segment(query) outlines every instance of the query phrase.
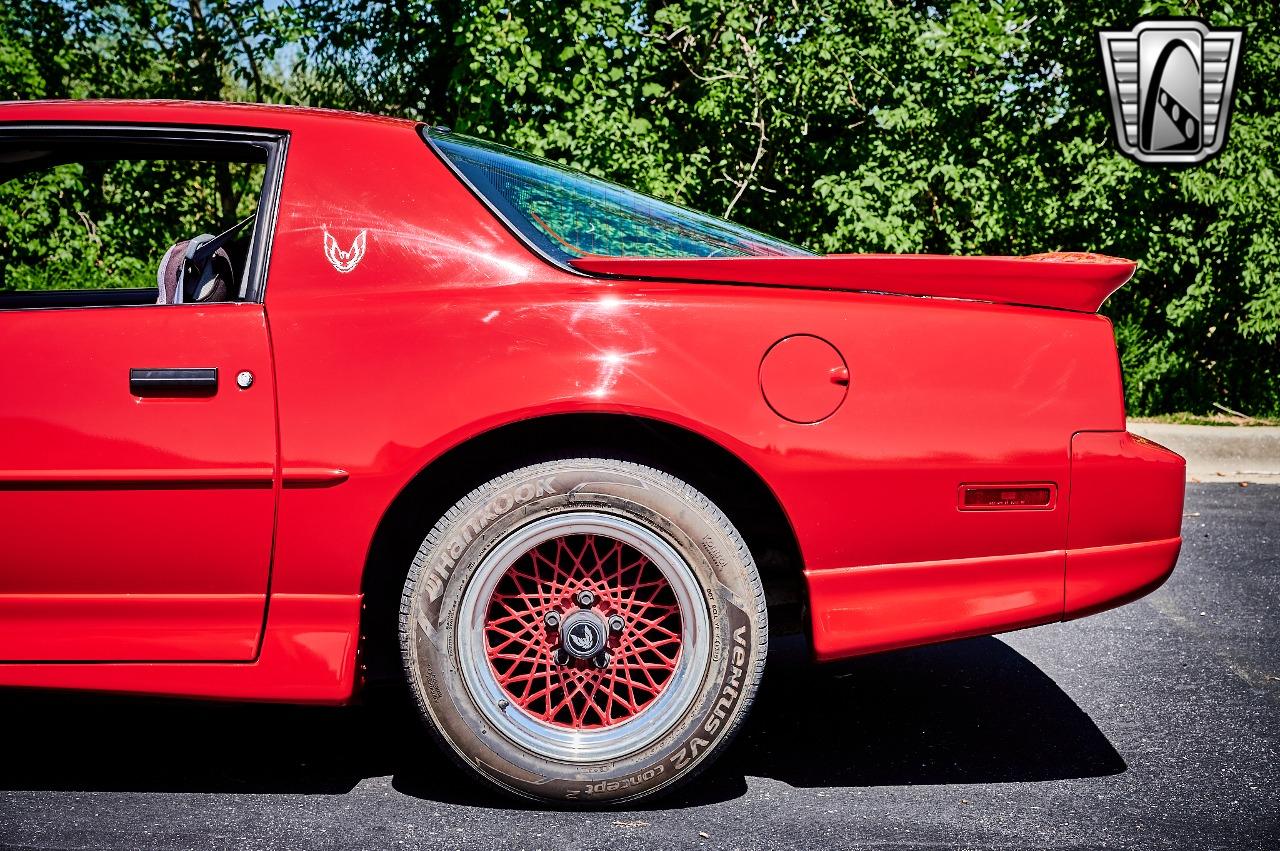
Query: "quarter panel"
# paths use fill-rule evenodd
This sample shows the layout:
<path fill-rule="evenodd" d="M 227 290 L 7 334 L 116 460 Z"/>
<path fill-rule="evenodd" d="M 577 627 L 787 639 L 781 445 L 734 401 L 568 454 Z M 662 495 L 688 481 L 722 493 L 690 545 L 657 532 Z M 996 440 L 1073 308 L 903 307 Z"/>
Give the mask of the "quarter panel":
<path fill-rule="evenodd" d="M 307 558 L 315 564 L 362 557 L 377 517 L 393 495 L 428 461 L 467 438 L 518 418 L 574 411 L 615 411 L 658 418 L 709 436 L 759 471 L 778 496 L 795 528 L 808 570 L 1061 550 L 1065 545 L 1070 436 L 1083 423 L 1113 425 L 1122 418 L 1110 328 L 1096 317 L 862 295 L 574 280 L 542 271 L 536 280 L 481 289 L 444 282 L 417 292 L 393 292 L 348 303 L 320 297 L 271 307 L 280 375 L 284 464 L 333 465 L 352 472 L 350 481 L 335 489 L 285 492 L 281 526 L 282 558 L 308 549 L 314 530 L 290 531 L 296 509 L 360 540 L 349 552 L 317 551 Z M 757 386 L 759 360 L 774 342 L 793 333 L 814 333 L 837 344 L 849 362 L 849 398 L 832 417 L 814 426 L 789 423 L 770 411 Z M 1062 492 L 1059 507 L 1049 511 L 959 512 L 955 495 L 960 482 L 1055 482 Z M 974 340 L 1001 340 L 1022 355 L 972 362 Z M 334 393 L 351 400 L 334 406 Z"/>
<path fill-rule="evenodd" d="M 382 128 L 317 144 L 295 129 L 267 300 L 277 363 L 283 466 L 343 469 L 350 477 L 339 485 L 284 489 L 280 507 L 274 587 L 284 593 L 356 594 L 376 524 L 397 493 L 432 460 L 475 435 L 522 418 L 570 412 L 607 411 L 650 417 L 690 429 L 719 443 L 758 472 L 777 496 L 795 531 L 808 573 L 1061 552 L 1066 546 L 1071 434 L 1080 430 L 1124 428 L 1119 370 L 1109 323 L 1094 315 L 1012 306 L 848 292 L 585 278 L 548 265 L 529 254 L 405 128 Z M 760 360 L 774 342 L 797 333 L 817 335 L 838 347 L 850 371 L 847 399 L 832 416 L 812 426 L 788 422 L 771 411 L 758 389 Z M 1053 482 L 1060 494 L 1052 510 L 960 512 L 955 499 L 960 483 Z M 1031 565 L 1028 581 L 1052 597 L 1004 613 L 975 603 L 984 630 L 1061 612 L 1061 557 L 1036 557 L 1008 563 Z M 323 235 L 328 230 L 344 248 L 364 231 L 368 250 L 356 268 L 343 273 L 324 258 Z M 967 592 L 938 569 L 910 572 L 925 593 L 934 576 L 963 604 Z"/>

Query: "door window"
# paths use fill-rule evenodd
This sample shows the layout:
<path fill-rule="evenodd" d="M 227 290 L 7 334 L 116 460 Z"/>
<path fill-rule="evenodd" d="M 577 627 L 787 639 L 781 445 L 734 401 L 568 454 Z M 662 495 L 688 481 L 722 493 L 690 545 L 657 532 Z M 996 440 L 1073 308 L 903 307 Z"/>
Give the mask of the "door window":
<path fill-rule="evenodd" d="M 278 164 L 276 140 L 131 137 L 30 132 L 0 136 L 0 309 L 17 309 L 252 301 L 260 299 L 262 244 L 272 206 L 267 192 Z"/>

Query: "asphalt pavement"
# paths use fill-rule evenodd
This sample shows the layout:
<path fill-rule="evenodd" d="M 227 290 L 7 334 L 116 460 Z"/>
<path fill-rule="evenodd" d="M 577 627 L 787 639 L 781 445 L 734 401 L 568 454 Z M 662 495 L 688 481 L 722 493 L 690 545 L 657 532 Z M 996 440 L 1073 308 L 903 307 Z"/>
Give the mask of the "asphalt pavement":
<path fill-rule="evenodd" d="M 745 732 L 720 762 L 685 791 L 641 809 L 584 812 L 526 809 L 473 786 L 438 754 L 396 692 L 375 695 L 366 706 L 338 709 L 174 702 L 95 696 L 0 691 L 0 848 L 230 849 L 577 848 L 727 848 L 1272 849 L 1280 847 L 1280 487 L 1190 484 L 1181 563 L 1166 586 L 1128 607 L 1074 622 L 816 667 L 807 665 L 795 644 L 779 648 Z"/>

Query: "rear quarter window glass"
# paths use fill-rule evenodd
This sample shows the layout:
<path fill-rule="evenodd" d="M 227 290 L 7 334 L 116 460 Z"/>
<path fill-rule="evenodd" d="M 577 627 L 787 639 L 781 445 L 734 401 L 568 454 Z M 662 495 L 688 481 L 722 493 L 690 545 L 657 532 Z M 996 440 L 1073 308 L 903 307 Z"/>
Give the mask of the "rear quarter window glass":
<path fill-rule="evenodd" d="M 723 219 L 675 205 L 509 148 L 457 134 L 430 129 L 425 132 L 430 145 L 505 221 L 544 254 L 561 263 L 578 257 L 710 257 L 803 255 L 808 253 L 793 245 Z"/>

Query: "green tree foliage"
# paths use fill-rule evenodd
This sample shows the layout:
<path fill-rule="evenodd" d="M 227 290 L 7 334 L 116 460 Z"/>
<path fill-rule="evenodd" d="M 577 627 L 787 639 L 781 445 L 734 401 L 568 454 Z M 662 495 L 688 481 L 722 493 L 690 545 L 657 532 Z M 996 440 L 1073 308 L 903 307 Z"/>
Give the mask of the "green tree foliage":
<path fill-rule="evenodd" d="M 23 175 L 0 185 L 0 289 L 15 290 L 154 286 L 157 263 L 172 243 L 205 232 L 218 232 L 253 211 L 264 169 L 246 163 L 137 162 L 68 164 Z M 39 0 L 20 0 L 17 5 L 0 6 L 0 98 L 143 97 L 207 99 L 262 99 L 279 93 L 261 72 L 262 55 L 279 49 L 282 30 L 273 21 L 268 29 L 262 2 L 219 3 L 213 6 L 148 2 L 61 4 Z"/>
<path fill-rule="evenodd" d="M 1131 413 L 1207 409 L 1215 402 L 1261 414 L 1280 414 L 1280 193 L 1275 146 L 1279 140 L 1280 14 L 1272 4 L 1176 3 L 1022 0 L 999 3 L 868 0 L 687 0 L 683 2 L 386 0 L 357 4 L 299 0 L 21 2 L 0 13 L 0 84 L 11 97 L 132 95 L 291 101 L 409 116 L 509 144 L 824 251 L 984 253 L 1090 250 L 1140 259 L 1139 274 L 1104 310 L 1116 322 Z M 1095 33 L 1096 26 L 1127 26 L 1151 14 L 1204 16 L 1211 24 L 1244 26 L 1246 46 L 1229 142 L 1222 156 L 1196 168 L 1173 170 L 1137 165 L 1115 152 Z"/>
<path fill-rule="evenodd" d="M 158 262 L 173 243 L 205 232 L 218 233 L 254 211 L 266 167 L 258 164 L 155 160 L 136 162 L 65 164 L 34 171 L 0 185 L 0 290 L 90 289 L 155 286 Z"/>

